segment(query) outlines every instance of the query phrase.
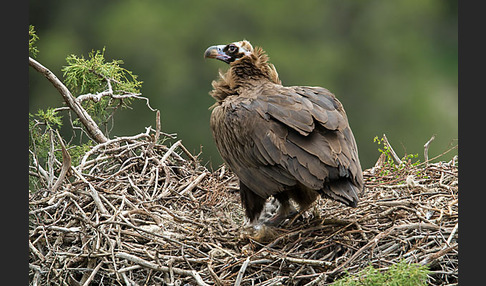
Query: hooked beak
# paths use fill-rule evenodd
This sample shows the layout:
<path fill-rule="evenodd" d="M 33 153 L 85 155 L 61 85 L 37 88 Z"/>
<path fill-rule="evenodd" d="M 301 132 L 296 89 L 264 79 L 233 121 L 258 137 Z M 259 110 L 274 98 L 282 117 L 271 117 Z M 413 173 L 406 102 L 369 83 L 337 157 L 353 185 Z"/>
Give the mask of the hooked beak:
<path fill-rule="evenodd" d="M 222 61 L 226 63 L 230 63 L 231 59 L 231 57 L 226 54 L 223 50 L 223 48 L 226 46 L 224 45 L 215 45 L 217 46 L 212 46 L 206 49 L 206 50 L 204 54 L 204 58 L 208 58 L 217 59 Z"/>

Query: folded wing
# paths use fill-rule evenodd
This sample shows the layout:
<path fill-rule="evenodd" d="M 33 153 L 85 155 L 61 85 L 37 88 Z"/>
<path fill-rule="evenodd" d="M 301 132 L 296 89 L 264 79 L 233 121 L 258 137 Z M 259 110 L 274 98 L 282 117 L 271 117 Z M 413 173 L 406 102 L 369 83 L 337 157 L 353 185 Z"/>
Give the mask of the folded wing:
<path fill-rule="evenodd" d="M 357 201 L 357 193 L 363 188 L 363 181 L 356 143 L 341 103 L 327 89 L 315 87 L 274 87 L 265 89 L 257 96 L 246 98 L 240 96 L 226 102 L 213 110 L 211 122 L 216 143 L 223 158 L 244 184 L 261 197 L 266 197 L 299 184 L 312 189 L 321 191 L 324 195 L 351 205 Z"/>

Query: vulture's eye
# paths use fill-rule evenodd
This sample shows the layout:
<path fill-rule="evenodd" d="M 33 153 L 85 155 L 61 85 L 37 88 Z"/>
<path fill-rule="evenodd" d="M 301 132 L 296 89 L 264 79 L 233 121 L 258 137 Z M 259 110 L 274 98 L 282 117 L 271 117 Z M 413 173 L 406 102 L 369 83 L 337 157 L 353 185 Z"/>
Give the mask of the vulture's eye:
<path fill-rule="evenodd" d="M 235 53 L 237 51 L 237 47 L 234 45 L 229 45 L 228 48 L 228 52 L 231 53 Z"/>

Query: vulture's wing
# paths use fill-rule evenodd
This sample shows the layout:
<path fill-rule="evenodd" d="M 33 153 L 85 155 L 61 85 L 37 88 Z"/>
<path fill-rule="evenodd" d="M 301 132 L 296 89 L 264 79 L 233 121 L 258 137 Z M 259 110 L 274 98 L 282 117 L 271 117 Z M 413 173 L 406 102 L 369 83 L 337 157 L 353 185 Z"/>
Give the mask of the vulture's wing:
<path fill-rule="evenodd" d="M 358 157 L 356 144 L 341 103 L 325 88 L 309 87 L 273 87 L 264 90 L 255 98 L 235 97 L 235 100 L 225 102 L 226 108 L 216 107 L 211 118 L 215 140 L 222 157 L 245 185 L 263 198 L 300 183 L 315 190 L 322 189 L 326 181 L 347 178 L 361 189 L 362 175 Z"/>

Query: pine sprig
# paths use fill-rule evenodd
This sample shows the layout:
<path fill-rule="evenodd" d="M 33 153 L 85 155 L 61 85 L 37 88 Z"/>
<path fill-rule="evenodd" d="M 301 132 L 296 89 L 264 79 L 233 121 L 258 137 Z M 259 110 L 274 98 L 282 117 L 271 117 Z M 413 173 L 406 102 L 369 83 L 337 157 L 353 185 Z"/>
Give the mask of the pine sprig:
<path fill-rule="evenodd" d="M 66 58 L 67 65 L 62 68 L 66 86 L 75 94 L 79 94 L 78 99 L 87 112 L 91 114 L 94 120 L 100 124 L 107 126 L 108 121 L 113 117 L 113 112 L 120 107 L 126 107 L 130 105 L 134 97 L 140 94 L 140 89 L 143 81 L 137 81 L 137 76 L 130 71 L 122 67 L 123 61 L 119 60 L 106 61 L 105 56 L 105 47 L 102 51 L 96 50 L 92 50 L 88 55 L 87 60 L 83 56 L 71 55 Z M 122 95 L 134 95 L 132 96 L 120 96 Z M 109 132 L 107 128 L 105 132 Z"/>
<path fill-rule="evenodd" d="M 74 93 L 82 94 L 89 93 L 97 93 L 108 89 L 107 79 L 111 81 L 114 92 L 122 93 L 139 93 L 142 82 L 137 80 L 137 76 L 130 71 L 122 67 L 123 60 L 113 60 L 107 63 L 104 57 L 105 47 L 102 51 L 96 50 L 92 50 L 89 54 L 87 60 L 82 56 L 71 55 L 66 58 L 68 65 L 63 67 L 62 71 L 65 78 L 65 83 L 70 90 Z"/>
<path fill-rule="evenodd" d="M 35 45 L 35 43 L 39 38 L 36 34 L 35 30 L 33 25 L 29 25 L 29 53 L 34 59 L 37 55 L 37 54 L 39 51 Z"/>

